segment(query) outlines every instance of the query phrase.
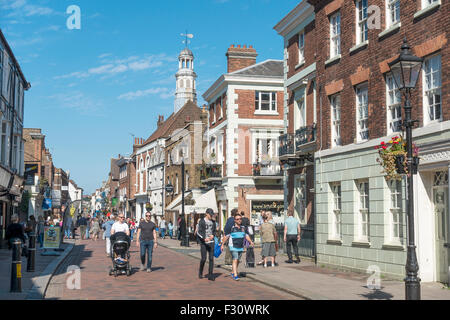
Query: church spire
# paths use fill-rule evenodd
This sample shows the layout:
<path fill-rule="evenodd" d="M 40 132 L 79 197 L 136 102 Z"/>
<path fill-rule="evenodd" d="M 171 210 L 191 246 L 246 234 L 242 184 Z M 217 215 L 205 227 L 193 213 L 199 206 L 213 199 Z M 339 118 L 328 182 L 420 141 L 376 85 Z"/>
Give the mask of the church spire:
<path fill-rule="evenodd" d="M 175 106 L 174 110 L 176 114 L 189 100 L 197 104 L 196 82 L 197 76 L 194 70 L 194 56 L 192 52 L 188 47 L 189 39 L 193 39 L 193 34 L 181 34 L 186 37 L 186 41 L 182 41 L 186 44 L 186 48 L 182 50 L 178 58 L 179 62 L 179 69 L 176 75 L 176 83 Z"/>

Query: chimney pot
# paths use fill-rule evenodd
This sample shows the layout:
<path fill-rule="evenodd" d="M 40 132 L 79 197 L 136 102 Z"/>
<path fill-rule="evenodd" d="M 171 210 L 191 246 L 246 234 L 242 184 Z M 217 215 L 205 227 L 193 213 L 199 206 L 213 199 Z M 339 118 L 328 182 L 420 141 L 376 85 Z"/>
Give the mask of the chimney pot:
<path fill-rule="evenodd" d="M 244 49 L 248 48 L 247 47 L 247 45 L 244 45 Z"/>
<path fill-rule="evenodd" d="M 241 45 L 238 45 L 237 48 L 241 48 Z"/>

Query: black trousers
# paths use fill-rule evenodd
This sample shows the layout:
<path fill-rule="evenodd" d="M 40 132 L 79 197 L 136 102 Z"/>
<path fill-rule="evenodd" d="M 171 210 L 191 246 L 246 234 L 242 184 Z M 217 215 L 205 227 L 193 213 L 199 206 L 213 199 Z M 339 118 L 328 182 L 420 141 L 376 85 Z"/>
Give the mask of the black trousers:
<path fill-rule="evenodd" d="M 298 258 L 299 256 L 298 244 L 297 235 L 287 235 L 286 238 L 287 253 L 289 260 L 292 260 L 292 252 L 291 245 L 292 245 L 296 257 Z"/>
<path fill-rule="evenodd" d="M 209 255 L 209 275 L 211 276 L 213 275 L 214 263 L 214 248 L 215 244 L 213 243 L 206 244 L 206 243 L 202 241 L 200 242 L 201 250 L 201 258 L 199 271 L 199 275 L 203 275 L 203 270 L 206 263 L 207 255 L 208 253 Z"/>

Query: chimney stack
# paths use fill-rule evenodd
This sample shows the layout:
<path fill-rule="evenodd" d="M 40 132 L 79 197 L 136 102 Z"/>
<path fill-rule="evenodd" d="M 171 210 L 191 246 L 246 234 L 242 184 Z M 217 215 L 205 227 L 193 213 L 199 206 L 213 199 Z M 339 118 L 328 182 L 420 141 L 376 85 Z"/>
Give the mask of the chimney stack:
<path fill-rule="evenodd" d="M 157 125 L 159 129 L 159 127 L 164 123 L 164 116 L 162 115 L 160 115 L 158 121 Z"/>
<path fill-rule="evenodd" d="M 258 55 L 255 49 L 250 45 L 247 49 L 247 45 L 242 46 L 238 44 L 236 48 L 235 45 L 231 45 L 226 54 L 228 64 L 228 68 L 227 73 L 231 73 L 239 70 L 256 64 L 256 58 Z"/>

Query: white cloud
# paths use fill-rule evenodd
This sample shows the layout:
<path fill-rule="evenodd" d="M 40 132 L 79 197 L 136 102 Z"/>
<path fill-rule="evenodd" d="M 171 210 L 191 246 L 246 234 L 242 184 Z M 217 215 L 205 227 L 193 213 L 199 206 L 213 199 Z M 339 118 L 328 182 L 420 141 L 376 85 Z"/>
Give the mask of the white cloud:
<path fill-rule="evenodd" d="M 130 101 L 133 100 L 150 95 L 158 95 L 159 93 L 160 98 L 165 99 L 166 99 L 173 96 L 173 95 L 168 88 L 159 87 L 157 88 L 152 88 L 145 90 L 139 90 L 134 92 L 130 92 L 123 94 L 118 97 L 119 100 L 126 100 Z"/>
<path fill-rule="evenodd" d="M 27 0 L 0 0 L 0 8 L 6 11 L 10 11 L 7 17 L 24 16 L 22 17 L 41 16 L 46 16 L 55 14 L 56 12 L 52 9 L 48 7 L 33 4 L 29 4 Z"/>
<path fill-rule="evenodd" d="M 86 71 L 79 71 L 64 75 L 54 77 L 54 79 L 81 78 L 86 78 L 95 75 L 111 76 L 124 73 L 130 71 L 136 72 L 151 69 L 155 69 L 164 66 L 165 62 L 173 61 L 171 57 L 167 57 L 165 54 L 155 55 L 144 57 L 133 56 L 123 59 L 103 59 L 111 56 L 111 54 L 103 54 L 98 57 L 102 60 L 103 65 L 91 68 Z"/>

